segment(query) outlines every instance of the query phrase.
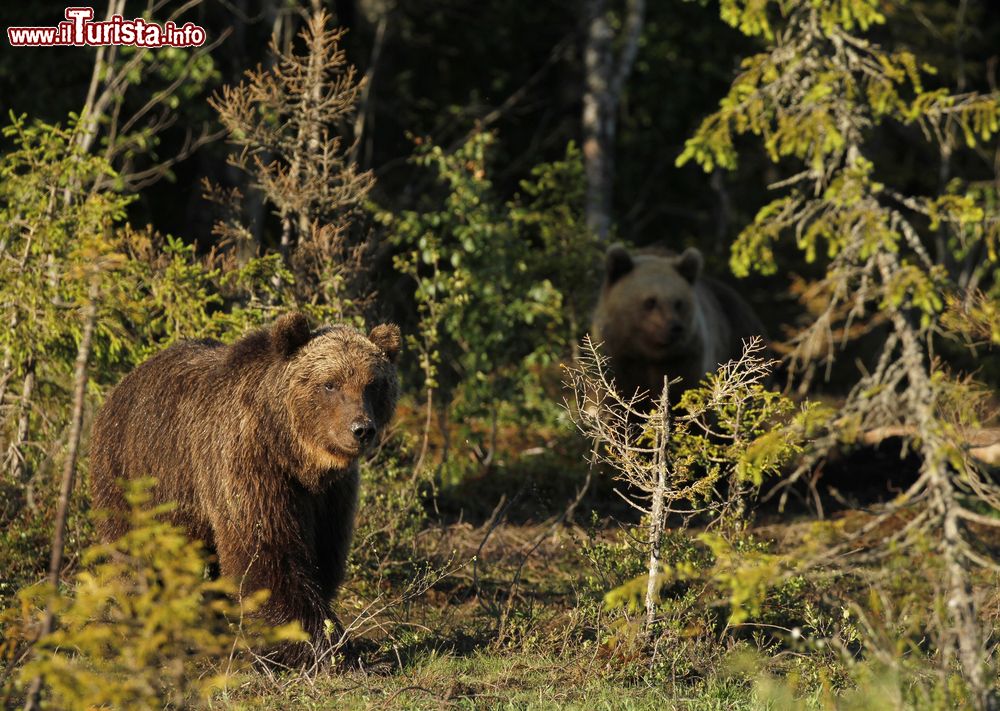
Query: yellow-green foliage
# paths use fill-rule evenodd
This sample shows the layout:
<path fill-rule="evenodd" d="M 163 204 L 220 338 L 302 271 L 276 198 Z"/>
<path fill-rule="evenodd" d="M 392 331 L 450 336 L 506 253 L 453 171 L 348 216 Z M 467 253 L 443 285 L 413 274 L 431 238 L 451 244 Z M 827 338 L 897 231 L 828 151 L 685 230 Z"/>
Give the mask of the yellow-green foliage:
<path fill-rule="evenodd" d="M 953 94 L 944 89 L 926 89 L 922 78 L 935 72 L 907 51 L 888 51 L 853 33 L 886 21 L 879 10 L 884 4 L 870 0 L 729 0 L 722 1 L 722 18 L 746 34 L 765 38 L 767 49 L 743 60 L 741 71 L 716 112 L 706 117 L 677 160 L 678 166 L 693 160 L 707 171 L 737 166 L 736 136 L 750 133 L 761 137 L 768 157 L 776 163 L 795 157 L 803 171 L 781 184 L 788 191 L 762 208 L 733 244 L 731 267 L 742 276 L 752 270 L 775 273 L 774 244 L 791 233 L 809 263 L 822 253 L 832 259 L 847 251 L 849 260 L 863 260 L 882 251 L 898 253 L 906 243 L 923 257 L 913 229 L 890 204 L 895 200 L 927 217 L 932 231 L 942 226 L 983 239 L 992 260 L 994 255 L 996 219 L 985 220 L 987 197 L 975 186 L 950 185 L 947 195 L 907 200 L 871 177 L 875 168 L 865 153 L 871 128 L 887 122 L 919 126 L 927 137 L 974 147 L 994 136 L 1000 126 L 1000 104 L 995 95 Z M 893 286 L 892 306 L 906 300 L 922 311 L 925 325 L 942 311 L 940 275 L 926 274 L 921 268 Z"/>
<path fill-rule="evenodd" d="M 5 630 L 4 657 L 8 657 L 18 645 L 18 636 L 29 636 L 45 605 L 51 605 L 58 619 L 56 630 L 37 641 L 30 660 L 18 671 L 21 684 L 41 675 L 48 707 L 61 709 L 114 708 L 157 708 L 165 706 L 185 706 L 206 701 L 215 692 L 232 683 L 251 661 L 247 649 L 286 640 L 306 638 L 297 623 L 273 629 L 250 617 L 269 594 L 264 590 L 238 598 L 236 587 L 230 579 L 207 580 L 205 574 L 206 561 L 200 543 L 190 541 L 180 529 L 159 519 L 169 506 L 148 507 L 150 480 L 138 481 L 128 495 L 132 507 L 130 531 L 114 543 L 95 545 L 82 552 L 82 567 L 68 590 L 54 594 L 43 584 L 20 591 L 20 609 L 8 610 L 0 620 Z"/>
<path fill-rule="evenodd" d="M 103 288 L 112 288 L 124 261 L 111 235 L 124 217 L 126 207 L 133 199 L 96 186 L 115 177 L 105 160 L 81 153 L 74 143 L 74 128 L 65 129 L 40 123 L 30 125 L 22 118 L 12 118 L 12 124 L 3 128 L 3 134 L 15 147 L 0 159 L 0 221 L 4 226 L 0 265 L 0 351 L 16 379 L 21 379 L 28 368 L 37 368 L 42 379 L 62 377 L 70 370 L 80 333 L 78 320 L 66 315 L 86 301 L 88 292 L 95 279 Z M 4 422 L 0 419 L 0 434 L 4 434 Z"/>
<path fill-rule="evenodd" d="M 761 36 L 769 40 L 774 39 L 774 15 L 785 17 L 791 9 L 802 3 L 791 0 L 721 0 L 720 7 L 722 19 L 745 34 L 752 36 Z M 877 0 L 807 0 L 819 12 L 818 23 L 827 31 L 841 27 L 852 29 L 856 26 L 863 30 L 874 24 L 884 23 L 884 16 L 880 11 L 881 2 Z"/>
<path fill-rule="evenodd" d="M 748 521 L 743 498 L 760 488 L 766 479 L 777 476 L 803 449 L 805 441 L 820 431 L 829 414 L 817 405 L 806 403 L 799 407 L 787 397 L 763 386 L 770 364 L 759 356 L 760 344 L 751 343 L 739 361 L 733 361 L 708 374 L 698 387 L 687 390 L 679 401 L 680 409 L 672 420 L 669 433 L 663 434 L 661 420 L 655 413 L 647 422 L 640 442 L 648 443 L 664 436 L 668 437 L 664 498 L 674 513 L 683 512 L 685 505 L 707 517 L 707 524 L 718 527 L 720 533 L 696 537 L 700 547 L 709 551 L 696 565 L 691 558 L 661 560 L 657 588 L 675 581 L 687 581 L 706 575 L 729 592 L 733 619 L 738 622 L 759 611 L 759 603 L 780 571 L 779 559 L 753 547 L 735 548 Z M 638 609 L 647 591 L 648 573 L 632 579 L 607 593 L 604 600 L 607 608 Z M 647 467 L 657 467 L 645 451 L 626 462 L 634 448 L 624 448 L 618 459 L 608 459 L 613 466 L 631 466 L 648 461 Z"/>
<path fill-rule="evenodd" d="M 954 332 L 964 333 L 987 340 L 994 345 L 1000 345 L 1000 302 L 978 295 L 971 303 L 967 303 L 955 297 L 949 298 L 949 309 L 944 315 L 943 323 Z"/>
<path fill-rule="evenodd" d="M 117 177 L 107 162 L 80 150 L 76 122 L 65 128 L 15 117 L 2 133 L 15 147 L 0 158 L 0 222 L 9 226 L 2 247 L 7 259 L 0 260 L 0 347 L 17 378 L 28 364 L 39 361 L 43 379 L 63 377 L 75 358 L 79 325 L 65 314 L 88 299 L 89 286 L 97 280 L 98 321 L 94 345 L 95 379 L 119 374 L 179 338 L 230 338 L 272 319 L 281 310 L 300 307 L 292 290 L 296 279 L 278 254 L 265 254 L 242 262 L 199 259 L 192 244 L 125 225 L 125 208 L 135 199 L 112 190 Z M 300 306 L 321 321 L 338 315 L 338 306 L 320 302 Z"/>
<path fill-rule="evenodd" d="M 819 404 L 807 403 L 797 406 L 787 397 L 758 382 L 739 383 L 740 387 L 734 390 L 735 379 L 726 367 L 719 372 L 708 374 L 702 386 L 686 391 L 679 404 L 688 414 L 678 422 L 676 461 L 683 461 L 687 467 L 704 467 L 703 477 L 713 482 L 730 477 L 736 482 L 747 482 L 758 488 L 763 484 L 765 477 L 777 475 L 802 449 L 803 442 L 817 430 L 821 421 Z"/>
<path fill-rule="evenodd" d="M 699 540 L 711 549 L 715 560 L 714 577 L 716 581 L 729 589 L 730 622 L 734 624 L 742 622 L 752 616 L 760 614 L 760 607 L 769 588 L 777 581 L 782 570 L 782 558 L 763 551 L 737 547 L 720 535 L 706 532 L 699 535 Z"/>

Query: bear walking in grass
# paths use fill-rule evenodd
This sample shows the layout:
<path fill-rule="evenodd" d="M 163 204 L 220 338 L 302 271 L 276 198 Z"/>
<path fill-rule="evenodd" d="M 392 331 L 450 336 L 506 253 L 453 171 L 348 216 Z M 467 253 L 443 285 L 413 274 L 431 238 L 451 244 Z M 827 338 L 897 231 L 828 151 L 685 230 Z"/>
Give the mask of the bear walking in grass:
<path fill-rule="evenodd" d="M 147 361 L 123 379 L 107 399 L 95 422 L 91 457 L 93 505 L 112 514 L 99 522 L 99 531 L 107 541 L 124 534 L 127 507 L 119 481 L 148 476 L 157 477 L 153 503 L 176 502 L 168 517 L 217 554 L 220 572 L 235 579 L 245 591 L 267 588 L 272 592 L 260 614 L 274 625 L 298 620 L 311 638 L 311 644 L 288 645 L 276 655 L 283 663 L 304 663 L 330 648 L 323 630 L 335 592 L 343 579 L 353 530 L 359 483 L 358 459 L 393 417 L 399 391 L 394 362 L 400 347 L 400 330 L 394 325 L 377 325 L 366 337 L 349 327 L 335 326 L 311 331 L 304 315 L 297 313 L 281 316 L 269 330 L 256 331 L 228 346 L 208 340 L 176 344 Z"/>
<path fill-rule="evenodd" d="M 753 336 L 764 336 L 764 329 L 750 306 L 731 288 L 702 274 L 703 256 L 696 248 L 687 248 L 680 256 L 655 247 L 630 253 L 622 244 L 615 244 L 607 250 L 605 277 L 592 323 L 591 336 L 609 359 L 609 368 L 622 395 L 629 398 L 637 392 L 645 393 L 644 404 L 647 408 L 662 392 L 664 375 L 681 380 L 670 388 L 670 401 L 676 403 L 683 392 L 696 385 L 706 373 L 743 353 L 743 341 Z"/>

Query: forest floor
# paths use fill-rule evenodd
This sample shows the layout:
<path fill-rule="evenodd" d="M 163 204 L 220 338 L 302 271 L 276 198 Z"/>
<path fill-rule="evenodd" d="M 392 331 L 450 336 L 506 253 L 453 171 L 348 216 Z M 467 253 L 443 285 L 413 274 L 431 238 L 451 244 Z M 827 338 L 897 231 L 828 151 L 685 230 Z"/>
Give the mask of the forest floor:
<path fill-rule="evenodd" d="M 795 582 L 769 597 L 764 614 L 738 626 L 729 625 L 727 592 L 700 579 L 667 585 L 654 655 L 641 637 L 643 610 L 607 610 L 604 595 L 645 572 L 645 556 L 636 514 L 614 494 L 612 481 L 596 472 L 582 491 L 587 469 L 580 466 L 579 452 L 556 452 L 532 457 L 529 467 L 502 467 L 458 480 L 421 503 L 394 509 L 372 485 L 360 512 L 351 570 L 334 608 L 353 639 L 354 661 L 318 671 L 277 673 L 256 667 L 213 698 L 212 708 L 295 709 L 674 709 L 698 711 L 800 708 L 831 709 L 823 685 L 849 695 L 853 682 L 834 652 L 803 647 L 795 633 L 808 628 L 808 608 L 838 619 L 848 599 L 865 599 L 864 574 Z M 916 476 L 915 459 L 901 458 L 898 442 L 830 458 L 815 489 L 798 485 L 782 509 L 774 498 L 753 502 L 743 539 L 772 553 L 790 550 L 811 534 L 821 505 L 824 517 L 850 529 L 865 525 L 875 513 L 874 504 L 891 500 Z M 702 523 L 676 520 L 668 534 L 668 556 L 688 561 Z M 980 579 L 984 615 L 1000 618 L 1000 590 L 995 579 Z M 875 708 L 861 690 L 856 704 L 837 702 L 836 709 Z M 908 578 L 920 578 L 921 560 L 903 559 Z M 782 680 L 795 677 L 798 697 L 789 697 Z M 907 523 L 902 517 L 887 523 L 890 529 Z M 830 632 L 816 629 L 816 640 Z M 879 528 L 874 537 L 892 534 Z"/>
<path fill-rule="evenodd" d="M 755 659 L 790 654 L 786 645 L 793 624 L 759 627 L 734 646 L 732 630 L 714 623 L 683 622 L 671 647 L 662 651 L 651 671 L 647 655 L 634 644 L 642 613 L 636 612 L 631 623 L 605 613 L 602 594 L 642 571 L 631 521 L 594 514 L 584 501 L 571 524 L 559 513 L 543 521 L 503 520 L 504 497 L 490 515 L 475 522 L 457 521 L 427 528 L 419 533 L 411 557 L 432 561 L 408 583 L 392 574 L 360 576 L 364 582 L 349 582 L 337 606 L 341 619 L 358 628 L 359 665 L 347 670 L 290 676 L 255 675 L 221 700 L 228 706 L 262 708 L 350 709 L 525 708 L 737 710 L 776 706 L 759 699 L 760 668 L 747 669 L 746 653 Z M 772 505 L 763 507 L 747 534 L 780 549 L 804 537 L 814 519 L 800 501 L 782 514 Z M 828 497 L 835 519 L 868 518 L 862 509 L 848 509 Z M 781 663 L 768 663 L 768 670 L 781 674 Z M 694 527 L 685 533 L 688 540 L 698 533 Z"/>
<path fill-rule="evenodd" d="M 600 628 L 600 585 L 583 552 L 596 539 L 609 546 L 627 534 L 618 526 L 587 530 L 577 525 L 485 523 L 482 527 L 456 523 L 427 533 L 428 557 L 439 560 L 445 551 L 454 562 L 447 575 L 405 604 L 370 618 L 365 614 L 372 606 L 371 594 L 348 588 L 338 608 L 343 620 L 364 619 L 367 637 L 358 644 L 360 663 L 353 669 L 307 675 L 256 675 L 222 702 L 271 709 L 436 709 L 441 708 L 726 709 L 756 708 L 752 688 L 745 677 L 724 675 L 706 680 L 693 679 L 687 666 L 676 684 L 664 683 L 662 672 L 655 683 L 639 678 L 636 660 L 600 642 L 614 630 Z"/>

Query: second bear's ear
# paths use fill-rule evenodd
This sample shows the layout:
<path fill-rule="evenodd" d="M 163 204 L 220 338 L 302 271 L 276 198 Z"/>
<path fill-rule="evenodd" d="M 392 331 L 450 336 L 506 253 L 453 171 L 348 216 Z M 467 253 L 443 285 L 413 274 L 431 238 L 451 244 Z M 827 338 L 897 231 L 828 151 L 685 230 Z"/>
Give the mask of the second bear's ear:
<path fill-rule="evenodd" d="M 682 253 L 678 259 L 675 267 L 679 274 L 683 277 L 690 283 L 694 283 L 700 274 L 703 267 L 703 255 L 697 248 L 689 247 Z"/>
<path fill-rule="evenodd" d="M 369 340 L 383 351 L 389 361 L 394 363 L 401 347 L 401 333 L 399 327 L 394 324 L 383 324 L 373 327 L 368 336 Z"/>
<path fill-rule="evenodd" d="M 271 339 L 273 347 L 276 353 L 284 358 L 288 358 L 312 338 L 309 325 L 306 315 L 299 312 L 292 312 L 281 316 L 273 325 L 271 331 Z"/>
<path fill-rule="evenodd" d="M 624 245 L 621 243 L 615 243 L 609 247 L 606 253 L 606 282 L 608 286 L 614 283 L 626 274 L 631 271 L 634 265 L 631 257 Z"/>

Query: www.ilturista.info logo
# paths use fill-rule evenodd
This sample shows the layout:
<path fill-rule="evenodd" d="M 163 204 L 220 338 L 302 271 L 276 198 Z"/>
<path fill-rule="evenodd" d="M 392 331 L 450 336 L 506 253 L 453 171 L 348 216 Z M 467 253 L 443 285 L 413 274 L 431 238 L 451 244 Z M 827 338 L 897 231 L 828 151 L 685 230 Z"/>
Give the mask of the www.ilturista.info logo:
<path fill-rule="evenodd" d="M 66 20 L 53 27 L 9 27 L 6 32 L 11 46 L 78 46 L 129 45 L 141 47 L 185 47 L 200 46 L 206 41 L 205 29 L 189 22 L 180 27 L 170 20 L 162 25 L 138 18 L 126 21 L 121 15 L 113 15 L 109 21 L 93 22 L 94 10 L 89 7 L 70 7 L 65 9 Z"/>

